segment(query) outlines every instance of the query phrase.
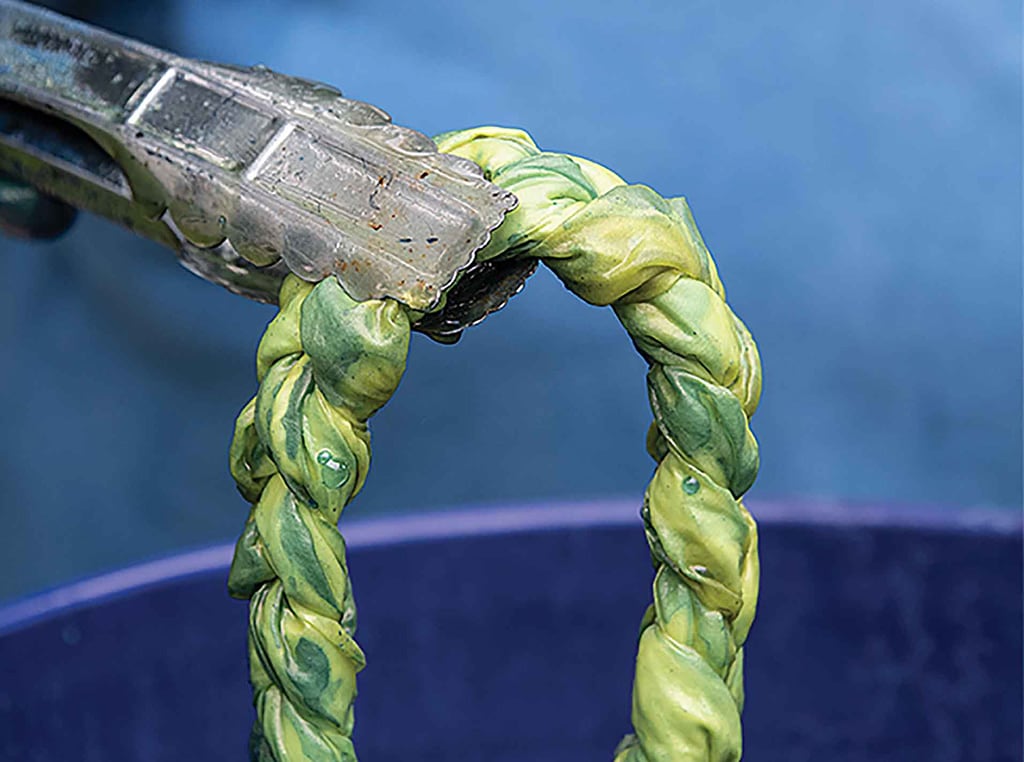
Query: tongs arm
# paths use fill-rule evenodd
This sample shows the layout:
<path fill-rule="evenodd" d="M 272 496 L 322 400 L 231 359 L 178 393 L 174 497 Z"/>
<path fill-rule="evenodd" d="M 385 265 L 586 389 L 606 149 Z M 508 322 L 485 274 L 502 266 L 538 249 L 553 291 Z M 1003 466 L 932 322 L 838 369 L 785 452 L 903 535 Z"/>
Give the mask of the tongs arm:
<path fill-rule="evenodd" d="M 334 274 L 355 299 L 392 297 L 418 312 L 434 311 L 515 202 L 514 196 L 485 180 L 479 168 L 470 161 L 439 153 L 429 137 L 391 123 L 387 114 L 373 106 L 344 98 L 333 87 L 276 74 L 262 67 L 244 69 L 189 60 L 14 0 L 0 0 L 0 171 L 30 183 L 76 207 L 95 211 L 176 250 L 191 270 L 248 296 L 274 301 L 281 276 L 289 271 L 312 282 Z"/>

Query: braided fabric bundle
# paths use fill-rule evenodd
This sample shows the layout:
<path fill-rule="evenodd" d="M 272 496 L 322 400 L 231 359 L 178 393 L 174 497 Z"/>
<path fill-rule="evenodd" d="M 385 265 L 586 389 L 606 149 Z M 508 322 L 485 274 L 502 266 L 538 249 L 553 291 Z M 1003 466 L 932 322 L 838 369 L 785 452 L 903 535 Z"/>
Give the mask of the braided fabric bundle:
<path fill-rule="evenodd" d="M 743 647 L 753 619 L 758 587 L 757 528 L 740 499 L 756 478 L 759 451 L 748 424 L 760 396 L 760 361 L 751 336 L 725 303 L 724 289 L 684 199 L 664 199 L 647 187 L 629 185 L 605 168 L 583 159 L 540 151 L 525 132 L 497 128 L 480 128 L 439 136 L 439 149 L 474 160 L 491 181 L 513 192 L 520 201 L 478 256 L 478 261 L 527 257 L 543 260 L 571 291 L 592 305 L 611 306 L 649 366 L 648 387 L 654 418 L 646 446 L 658 464 L 641 510 L 655 568 L 653 603 L 642 620 L 633 694 L 632 733 L 616 749 L 615 762 L 726 762 L 740 759 Z M 354 760 L 351 739 L 355 675 L 365 661 L 354 640 L 355 610 L 336 518 L 364 481 L 370 457 L 365 421 L 391 396 L 403 372 L 410 318 L 394 301 L 352 302 L 332 277 L 314 287 L 290 277 L 281 291 L 281 311 L 269 327 L 258 352 L 259 392 L 239 417 L 232 449 L 232 472 L 244 496 L 255 504 L 237 548 L 229 582 L 232 594 L 250 599 L 250 661 L 257 713 L 250 753 L 257 760 Z"/>
<path fill-rule="evenodd" d="M 527 256 L 542 259 L 572 292 L 591 304 L 612 307 L 649 365 L 648 386 L 655 422 L 648 437 L 648 450 L 659 463 L 646 495 L 642 513 L 655 567 L 654 602 L 642 621 L 633 697 L 634 734 L 624 739 L 615 755 L 620 762 L 736 761 L 741 755 L 742 648 L 754 616 L 758 583 L 756 527 L 739 498 L 755 481 L 759 453 L 748 423 L 760 397 L 760 364 L 754 340 L 725 303 L 724 289 L 684 199 L 665 200 L 647 187 L 630 185 L 603 167 L 579 158 L 539 151 L 527 134 L 514 130 L 482 128 L 439 136 L 439 148 L 476 161 L 493 182 L 513 192 L 520 201 L 480 258 Z"/>
<path fill-rule="evenodd" d="M 409 339 L 409 320 L 396 301 L 353 302 L 333 277 L 313 286 L 289 275 L 280 292 L 280 312 L 269 325 L 256 355 L 260 390 L 239 416 L 230 453 L 232 473 L 242 494 L 254 504 L 236 549 L 229 576 L 230 593 L 250 600 L 249 650 L 250 674 L 258 716 L 249 742 L 252 760 L 356 760 L 351 741 L 356 674 L 366 661 L 354 639 L 356 612 L 345 557 L 345 545 L 336 525 L 341 511 L 364 483 L 371 458 L 366 420 L 391 397 L 404 371 Z"/>

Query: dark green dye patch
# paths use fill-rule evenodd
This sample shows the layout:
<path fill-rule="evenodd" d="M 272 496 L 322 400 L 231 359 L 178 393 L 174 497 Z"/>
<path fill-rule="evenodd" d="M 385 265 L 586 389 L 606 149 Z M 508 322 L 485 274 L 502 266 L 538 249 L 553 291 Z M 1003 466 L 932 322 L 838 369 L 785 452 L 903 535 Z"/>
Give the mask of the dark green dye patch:
<path fill-rule="evenodd" d="M 330 667 L 328 658 L 320 646 L 307 638 L 300 638 L 295 649 L 296 664 L 299 674 L 293 676 L 295 683 L 305 702 L 311 707 L 316 708 L 320 706 L 321 698 L 330 681 Z"/>
<path fill-rule="evenodd" d="M 316 594 L 335 609 L 340 611 L 340 604 L 335 598 L 316 554 L 312 536 L 298 514 L 294 499 L 286 499 L 287 507 L 280 512 L 280 537 L 285 556 L 301 578 L 311 586 Z"/>
<path fill-rule="evenodd" d="M 299 447 L 302 441 L 302 402 L 309 391 L 311 380 L 311 370 L 309 364 L 307 363 L 291 391 L 285 416 L 283 417 L 282 424 L 285 431 L 285 450 L 289 458 L 293 459 L 297 457 Z"/>

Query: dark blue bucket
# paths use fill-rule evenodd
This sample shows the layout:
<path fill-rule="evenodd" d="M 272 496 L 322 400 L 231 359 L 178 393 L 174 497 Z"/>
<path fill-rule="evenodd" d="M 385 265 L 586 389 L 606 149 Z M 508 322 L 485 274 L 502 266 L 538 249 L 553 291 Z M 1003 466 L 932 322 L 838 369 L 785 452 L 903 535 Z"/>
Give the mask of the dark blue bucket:
<path fill-rule="evenodd" d="M 357 705 L 356 744 L 364 760 L 484 760 L 491 762 L 606 759 L 627 726 L 636 630 L 650 594 L 651 570 L 634 505 L 588 504 L 460 513 L 344 524 L 360 613 L 359 639 L 369 657 Z M 747 655 L 746 760 L 910 760 L 1021 760 L 1021 674 L 1022 573 L 1020 521 L 1011 515 L 764 505 L 753 506 L 761 524 L 762 595 Z M 231 548 L 223 546 L 147 564 L 49 593 L 0 610 L 0 758 L 7 760 L 243 760 L 252 715 L 245 659 L 246 605 L 226 597 L 225 579 Z"/>

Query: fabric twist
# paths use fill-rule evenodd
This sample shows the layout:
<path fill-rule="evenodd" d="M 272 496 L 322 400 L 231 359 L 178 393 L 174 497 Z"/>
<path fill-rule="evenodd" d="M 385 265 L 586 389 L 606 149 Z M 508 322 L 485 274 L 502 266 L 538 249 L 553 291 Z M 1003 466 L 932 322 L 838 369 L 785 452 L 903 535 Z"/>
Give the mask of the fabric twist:
<path fill-rule="evenodd" d="M 665 199 L 646 186 L 628 185 L 611 171 L 585 159 L 540 151 L 525 132 L 484 126 L 437 137 L 439 149 L 474 160 L 491 181 L 513 192 L 520 201 L 478 259 L 533 257 L 542 260 L 573 293 L 593 305 L 611 306 L 649 367 L 647 383 L 654 419 L 646 446 L 658 465 L 646 493 L 642 515 L 655 569 L 652 603 L 642 621 L 634 682 L 632 718 L 634 730 L 616 749 L 616 762 L 723 762 L 740 759 L 743 647 L 754 616 L 759 578 L 756 525 L 739 498 L 751 487 L 758 469 L 758 447 L 748 425 L 760 397 L 761 373 L 758 352 L 748 331 L 727 305 L 717 271 L 684 198 Z"/>
<path fill-rule="evenodd" d="M 228 582 L 231 595 L 250 600 L 249 661 L 257 715 L 249 744 L 252 760 L 355 760 L 351 735 L 357 675 L 366 661 L 355 640 L 356 612 L 342 538 L 336 525 L 342 509 L 362 487 L 371 461 L 367 419 L 391 397 L 404 371 L 409 339 L 409 321 L 402 307 L 392 301 L 353 302 L 333 276 L 314 286 L 289 275 L 280 291 L 280 312 L 270 324 L 257 350 L 258 393 L 239 415 L 230 452 L 231 470 L 241 493 L 253 506 L 234 554 Z"/>
<path fill-rule="evenodd" d="M 758 447 L 748 425 L 760 397 L 760 359 L 750 334 L 729 307 L 716 269 L 684 198 L 665 199 L 646 186 L 628 185 L 610 170 L 582 158 L 540 151 L 525 132 L 484 126 L 437 137 L 439 149 L 477 162 L 488 179 L 515 194 L 520 202 L 477 255 L 477 261 L 532 257 L 543 261 L 575 295 L 594 305 L 611 307 L 649 365 L 647 384 L 654 420 L 647 437 L 647 450 L 658 463 L 641 511 L 654 566 L 653 602 L 642 619 L 632 699 L 632 729 L 615 751 L 615 762 L 733 762 L 740 758 L 743 648 L 755 613 L 759 574 L 756 526 L 741 501 L 758 471 Z M 241 492 L 253 505 L 232 564 L 228 587 L 234 596 L 250 599 L 250 669 L 257 712 L 249 749 L 253 760 L 355 760 L 352 742 L 355 677 L 366 661 L 354 639 L 356 614 L 337 518 L 365 481 L 370 455 L 366 420 L 392 396 L 404 371 L 411 316 L 395 301 L 353 302 L 333 277 L 314 286 L 290 276 L 281 288 L 279 312 L 260 343 L 257 359 L 259 391 L 239 416 L 231 449 L 232 473 Z"/>

